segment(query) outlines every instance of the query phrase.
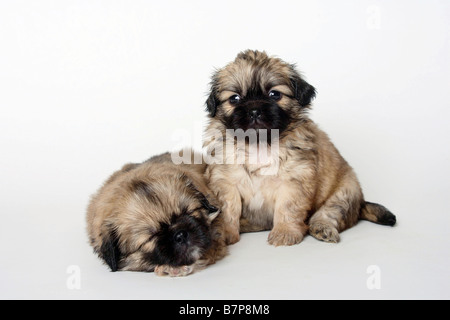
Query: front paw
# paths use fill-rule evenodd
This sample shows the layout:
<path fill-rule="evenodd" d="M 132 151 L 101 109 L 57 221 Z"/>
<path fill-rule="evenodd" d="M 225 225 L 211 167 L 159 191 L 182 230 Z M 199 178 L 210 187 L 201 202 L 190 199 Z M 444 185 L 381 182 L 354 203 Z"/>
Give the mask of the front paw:
<path fill-rule="evenodd" d="M 294 245 L 300 243 L 303 239 L 303 233 L 299 230 L 291 227 L 283 226 L 275 226 L 269 234 L 268 239 L 268 243 L 276 247 L 279 246 L 289 246 Z"/>
<path fill-rule="evenodd" d="M 160 276 L 181 277 L 186 276 L 190 274 L 194 271 L 194 267 L 192 266 L 186 266 L 174 267 L 167 265 L 160 265 L 155 267 L 154 271 L 156 275 Z"/>

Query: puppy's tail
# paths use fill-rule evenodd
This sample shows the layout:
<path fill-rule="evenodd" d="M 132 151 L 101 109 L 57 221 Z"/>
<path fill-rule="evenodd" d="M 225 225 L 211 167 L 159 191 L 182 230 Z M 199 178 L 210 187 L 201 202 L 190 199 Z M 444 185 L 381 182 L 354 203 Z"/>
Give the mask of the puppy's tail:
<path fill-rule="evenodd" d="M 361 208 L 360 217 L 361 219 L 370 221 L 378 224 L 390 226 L 394 226 L 396 223 L 396 216 L 383 206 L 379 204 L 369 202 L 365 202 Z"/>

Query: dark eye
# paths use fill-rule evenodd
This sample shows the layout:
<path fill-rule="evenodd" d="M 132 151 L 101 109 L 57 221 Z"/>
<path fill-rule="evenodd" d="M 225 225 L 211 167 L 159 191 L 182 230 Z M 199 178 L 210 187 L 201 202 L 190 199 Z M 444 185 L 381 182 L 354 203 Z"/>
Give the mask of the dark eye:
<path fill-rule="evenodd" d="M 239 95 L 234 95 L 229 98 L 229 102 L 232 104 L 236 104 L 240 102 L 241 98 Z"/>
<path fill-rule="evenodd" d="M 273 90 L 269 92 L 269 98 L 275 101 L 277 101 L 281 100 L 282 96 L 282 93 L 278 91 L 274 90 Z"/>

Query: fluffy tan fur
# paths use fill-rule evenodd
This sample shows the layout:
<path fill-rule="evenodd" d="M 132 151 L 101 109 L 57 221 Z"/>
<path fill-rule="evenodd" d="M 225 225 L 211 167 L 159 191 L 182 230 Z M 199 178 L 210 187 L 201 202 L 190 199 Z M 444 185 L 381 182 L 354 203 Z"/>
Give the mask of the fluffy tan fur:
<path fill-rule="evenodd" d="M 270 57 L 264 52 L 250 50 L 239 54 L 235 60 L 215 73 L 212 80 L 211 95 L 207 103 L 210 114 L 209 124 L 205 133 L 204 145 L 211 156 L 222 152 L 226 160 L 228 156 L 222 148 L 227 133 L 226 118 L 233 113 L 235 106 L 227 99 L 237 94 L 245 98 L 248 91 L 256 88 L 265 94 L 274 89 L 283 93 L 278 105 L 289 115 L 290 121 L 286 129 L 280 133 L 279 152 L 265 163 L 250 163 L 247 158 L 245 164 L 237 164 L 233 161 L 210 165 L 206 172 L 210 187 L 220 201 L 226 226 L 227 244 L 239 241 L 239 232 L 263 230 L 271 230 L 267 241 L 274 246 L 298 244 L 308 232 L 317 239 L 329 242 L 339 242 L 339 232 L 354 226 L 360 218 L 391 225 L 395 222 L 395 217 L 383 207 L 365 202 L 358 180 L 353 170 L 343 158 L 327 136 L 308 116 L 307 111 L 310 105 L 301 105 L 302 97 L 308 94 L 300 90 L 314 90 L 301 77 L 294 67 L 278 58 Z M 263 174 L 264 169 L 276 162 L 278 167 L 274 174 Z M 233 147 L 236 154 L 249 155 L 234 143 Z M 222 138 L 217 136 L 217 132 L 221 132 Z M 369 211 L 378 213 L 370 216 Z"/>
<path fill-rule="evenodd" d="M 117 239 L 118 252 L 121 256 L 117 264 L 113 269 L 128 271 L 154 271 L 159 275 L 181 276 L 191 273 L 217 261 L 227 255 L 227 249 L 223 238 L 222 219 L 220 215 L 208 216 L 211 230 L 212 245 L 206 252 L 202 252 L 195 264 L 190 266 L 173 267 L 166 265 L 156 265 L 149 261 L 147 254 L 155 249 L 156 243 L 152 235 L 157 232 L 161 223 L 170 224 L 172 215 L 186 211 L 195 216 L 207 215 L 189 185 L 194 186 L 201 194 L 205 195 L 211 204 L 215 203 L 204 177 L 206 165 L 176 165 L 172 163 L 169 153 L 153 158 L 141 164 L 128 164 L 112 175 L 92 198 L 87 211 L 87 229 L 91 245 L 102 258 L 102 249 L 107 241 L 112 241 L 111 234 Z"/>

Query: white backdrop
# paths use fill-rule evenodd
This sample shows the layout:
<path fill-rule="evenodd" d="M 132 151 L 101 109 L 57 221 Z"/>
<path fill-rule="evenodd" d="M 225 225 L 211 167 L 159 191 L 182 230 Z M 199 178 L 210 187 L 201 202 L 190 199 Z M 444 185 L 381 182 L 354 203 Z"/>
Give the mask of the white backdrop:
<path fill-rule="evenodd" d="M 450 1 L 360 1 L 194 1 L 30 1 L 0 1 L 0 250 L 0 298 L 206 298 L 285 299 L 320 298 L 450 298 L 449 260 L 450 124 Z M 143 161 L 152 155 L 186 144 L 199 148 L 206 117 L 204 110 L 209 78 L 215 67 L 222 67 L 246 48 L 264 50 L 298 66 L 307 80 L 319 90 L 311 116 L 330 136 L 344 156 L 357 172 L 368 200 L 384 204 L 398 216 L 398 226 L 389 228 L 363 222 L 342 234 L 340 245 L 329 245 L 308 237 L 299 246 L 272 249 L 266 242 L 267 233 L 249 234 L 230 249 L 230 256 L 209 269 L 184 279 L 159 279 L 154 274 L 110 273 L 93 254 L 87 243 L 84 216 L 89 197 L 112 172 L 128 161 Z M 381 288 L 372 290 L 367 285 L 369 265 L 377 265 L 381 271 Z"/>

